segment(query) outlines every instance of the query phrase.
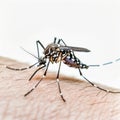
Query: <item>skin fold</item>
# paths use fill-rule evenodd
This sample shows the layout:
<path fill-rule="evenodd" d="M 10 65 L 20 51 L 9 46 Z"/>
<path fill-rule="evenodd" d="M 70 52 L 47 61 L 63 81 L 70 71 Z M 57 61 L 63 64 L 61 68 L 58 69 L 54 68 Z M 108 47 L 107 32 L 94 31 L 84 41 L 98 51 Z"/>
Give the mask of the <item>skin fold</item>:
<path fill-rule="evenodd" d="M 2 57 L 0 57 L 0 120 L 103 120 L 107 119 L 108 120 L 119 120 L 120 118 L 120 94 L 107 93 L 96 88 L 92 86 L 88 83 L 79 79 L 73 78 L 60 74 L 60 83 L 62 92 L 66 102 L 63 102 L 59 94 L 58 87 L 56 81 L 56 73 L 48 71 L 47 76 L 46 78 L 42 80 L 38 87 L 26 97 L 23 96 L 27 92 L 36 84 L 43 74 L 44 69 L 39 71 L 30 82 L 28 80 L 32 74 L 36 69 L 36 67 L 27 70 L 21 71 L 16 71 L 10 70 L 5 67 L 5 65 L 17 68 L 27 67 L 28 65 L 24 63 L 21 63 L 17 61 Z"/>

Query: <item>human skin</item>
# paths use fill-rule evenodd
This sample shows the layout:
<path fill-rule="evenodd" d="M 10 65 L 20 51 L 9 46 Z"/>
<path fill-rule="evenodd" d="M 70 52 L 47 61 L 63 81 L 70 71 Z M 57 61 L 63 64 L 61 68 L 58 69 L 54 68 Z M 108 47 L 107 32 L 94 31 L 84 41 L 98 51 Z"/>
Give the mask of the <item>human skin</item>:
<path fill-rule="evenodd" d="M 66 99 L 66 102 L 63 102 L 59 94 L 58 89 L 58 88 L 55 77 L 56 77 L 56 74 L 49 71 L 48 72 L 47 76 L 32 93 L 31 92 L 28 96 L 24 97 L 24 94 L 30 90 L 38 81 L 42 75 L 43 74 L 43 70 L 39 71 L 30 82 L 28 80 L 31 75 L 36 69 L 36 67 L 27 70 L 21 71 L 14 71 L 6 68 L 5 65 L 7 65 L 15 68 L 19 68 L 29 66 L 26 64 L 22 63 L 6 58 L 0 57 L 0 120 L 107 120 L 120 120 L 120 94 L 117 94 L 107 93 L 96 88 L 92 86 L 88 83 L 75 78 L 67 77 L 63 75 L 60 74 L 60 81 L 61 89 L 65 99 Z"/>

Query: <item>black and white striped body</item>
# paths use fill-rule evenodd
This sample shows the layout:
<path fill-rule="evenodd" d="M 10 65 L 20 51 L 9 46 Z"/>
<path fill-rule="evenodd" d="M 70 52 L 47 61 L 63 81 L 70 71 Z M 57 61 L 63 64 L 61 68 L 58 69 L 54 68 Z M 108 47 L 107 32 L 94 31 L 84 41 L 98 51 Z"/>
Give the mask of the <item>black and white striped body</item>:
<path fill-rule="evenodd" d="M 61 46 L 58 44 L 49 44 L 46 48 L 44 52 L 45 56 L 45 57 L 49 59 L 51 63 L 57 63 L 61 61 L 64 61 L 62 62 L 70 67 L 79 68 L 88 68 L 88 66 L 82 63 L 75 55 L 72 49 L 65 47 Z"/>
<path fill-rule="evenodd" d="M 62 62 L 70 67 L 79 68 L 83 68 L 81 69 L 86 68 L 87 70 L 88 66 L 87 65 L 82 63 L 73 53 L 74 52 L 70 52 L 70 54 L 66 56 L 63 60 L 64 61 Z"/>

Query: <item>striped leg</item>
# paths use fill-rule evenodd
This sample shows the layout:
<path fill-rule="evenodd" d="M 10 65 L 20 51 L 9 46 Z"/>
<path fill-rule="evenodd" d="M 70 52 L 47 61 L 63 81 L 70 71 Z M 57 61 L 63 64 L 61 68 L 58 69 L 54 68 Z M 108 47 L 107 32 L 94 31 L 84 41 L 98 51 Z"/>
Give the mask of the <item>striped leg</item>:
<path fill-rule="evenodd" d="M 79 69 L 80 76 L 81 76 L 89 83 L 93 86 L 99 89 L 108 93 L 120 93 L 120 91 L 111 91 L 98 86 L 97 85 L 93 83 L 84 76 L 81 71 L 79 67 L 78 69 Z"/>
<path fill-rule="evenodd" d="M 63 96 L 60 85 L 59 80 L 59 76 L 61 64 L 61 62 L 60 60 L 59 67 L 56 80 L 57 82 L 59 92 L 61 97 L 64 102 L 66 102 L 66 101 Z"/>
<path fill-rule="evenodd" d="M 8 69 L 9 69 L 17 71 L 21 71 L 32 68 L 33 67 L 37 64 L 39 63 L 38 62 L 34 63 L 34 64 L 24 68 L 13 68 L 8 66 L 4 66 Z"/>
<path fill-rule="evenodd" d="M 27 92 L 24 96 L 26 97 L 28 95 L 34 90 L 36 89 L 34 88 L 38 88 L 37 87 L 43 79 L 45 77 L 46 77 L 47 72 L 49 65 L 50 62 L 48 62 L 46 69 L 42 77 L 37 83 L 37 85 L 36 83 L 34 87 L 33 85 L 33 88 Z M 39 69 L 37 69 L 34 73 L 33 77 L 35 74 L 35 73 L 39 71 Z"/>

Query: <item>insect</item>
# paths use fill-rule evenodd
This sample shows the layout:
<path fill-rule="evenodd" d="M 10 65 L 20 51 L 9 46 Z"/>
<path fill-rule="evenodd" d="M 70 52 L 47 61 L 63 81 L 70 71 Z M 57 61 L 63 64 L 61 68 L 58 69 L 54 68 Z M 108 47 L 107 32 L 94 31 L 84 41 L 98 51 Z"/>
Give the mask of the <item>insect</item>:
<path fill-rule="evenodd" d="M 81 47 L 77 47 L 69 46 L 61 39 L 54 38 L 54 39 L 53 43 L 47 45 L 49 46 L 45 47 L 44 47 L 42 43 L 38 40 L 37 42 L 36 40 L 37 52 L 37 57 L 25 50 L 27 52 L 37 58 L 38 61 L 34 64 L 30 66 L 27 68 L 22 68 L 18 69 L 7 66 L 5 67 L 12 70 L 16 70 L 20 71 L 32 68 L 33 66 L 37 65 L 38 68 L 37 69 L 31 76 L 29 79 L 29 81 L 33 78 L 36 73 L 43 68 L 45 68 L 45 70 L 42 77 L 41 78 L 35 85 L 34 87 L 27 92 L 24 96 L 26 96 L 30 94 L 40 83 L 46 76 L 48 69 L 50 63 L 59 63 L 59 66 L 56 77 L 56 81 L 58 86 L 59 93 L 61 97 L 61 98 L 64 102 L 66 101 L 62 93 L 59 81 L 60 70 L 61 66 L 61 62 L 62 62 L 70 67 L 72 67 L 78 69 L 79 71 L 80 76 L 81 76 L 88 82 L 93 86 L 103 91 L 114 93 L 120 93 L 120 92 L 116 92 L 108 90 L 98 86 L 97 85 L 93 83 L 89 80 L 82 74 L 81 69 L 88 69 L 90 67 L 99 67 L 100 65 L 87 65 L 83 63 L 82 63 L 80 59 L 76 57 L 75 52 L 89 52 L 91 51 L 86 48 Z M 39 46 L 43 48 L 43 52 L 44 56 L 42 57 L 40 57 L 40 53 Z M 103 64 L 102 65 L 106 65 L 114 63 L 112 62 L 108 62 Z M 115 62 L 120 61 L 120 58 L 119 58 L 115 60 Z"/>

